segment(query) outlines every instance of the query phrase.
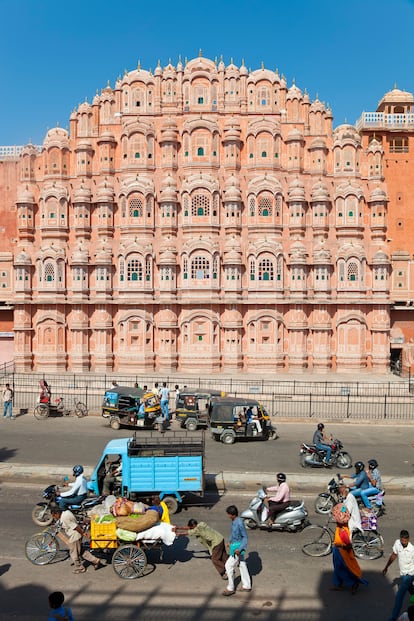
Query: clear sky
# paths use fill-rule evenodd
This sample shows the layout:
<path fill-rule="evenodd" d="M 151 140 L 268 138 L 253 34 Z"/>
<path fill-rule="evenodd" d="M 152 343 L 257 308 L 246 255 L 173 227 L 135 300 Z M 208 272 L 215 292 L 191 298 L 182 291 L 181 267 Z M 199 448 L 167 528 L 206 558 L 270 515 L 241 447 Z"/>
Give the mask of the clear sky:
<path fill-rule="evenodd" d="M 113 86 L 118 75 L 136 68 L 139 58 L 144 69 L 155 68 L 159 59 L 164 67 L 170 60 L 175 65 L 179 57 L 191 59 L 202 50 L 203 56 L 213 59 L 222 55 L 224 62 L 240 65 L 243 58 L 247 67 L 253 70 L 264 66 L 284 74 L 289 87 L 295 81 L 299 88 L 307 89 L 312 99 L 318 94 L 319 99 L 331 105 L 335 125 L 345 122 L 354 123 L 363 111 L 373 111 L 384 93 L 395 86 L 414 93 L 414 0 L 181 0 L 116 0 L 0 0 L 0 36 L 1 46 L 0 69 L 0 145 L 41 144 L 47 130 L 57 124 L 67 128 L 71 111 L 88 97 L 88 101 L 109 82 Z"/>

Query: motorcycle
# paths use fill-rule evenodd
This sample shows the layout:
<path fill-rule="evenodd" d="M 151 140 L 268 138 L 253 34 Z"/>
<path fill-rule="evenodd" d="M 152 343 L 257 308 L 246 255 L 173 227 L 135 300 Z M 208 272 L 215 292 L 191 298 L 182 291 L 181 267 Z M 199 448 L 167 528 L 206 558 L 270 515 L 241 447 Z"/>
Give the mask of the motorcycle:
<path fill-rule="evenodd" d="M 53 523 L 53 518 L 50 509 L 51 504 L 56 503 L 59 496 L 58 491 L 58 485 L 53 484 L 44 489 L 42 496 L 45 500 L 45 501 L 36 504 L 32 511 L 32 519 L 34 523 L 40 526 L 46 527 Z M 69 506 L 69 508 L 77 517 L 81 518 L 86 516 L 88 510 L 104 501 L 104 496 L 94 496 L 96 497 L 87 498 L 80 503 Z"/>
<path fill-rule="evenodd" d="M 275 516 L 274 524 L 269 524 L 268 520 L 269 514 L 268 506 L 264 502 L 267 496 L 265 488 L 260 486 L 255 497 L 250 501 L 249 508 L 242 512 L 240 516 L 244 521 L 247 528 L 252 529 L 260 528 L 261 529 L 283 531 L 296 532 L 303 529 L 309 523 L 307 518 L 308 513 L 304 505 L 304 501 L 298 501 L 292 500 L 287 508 Z"/>
<path fill-rule="evenodd" d="M 352 465 L 352 459 L 349 453 L 343 450 L 343 445 L 341 441 L 337 439 L 331 441 L 330 445 L 332 450 L 330 462 L 328 463 L 324 463 L 324 459 L 326 455 L 326 451 L 323 449 L 318 449 L 315 445 L 311 444 L 302 443 L 300 447 L 300 463 L 302 467 L 330 467 L 334 466 L 343 469 L 349 469 Z"/>
<path fill-rule="evenodd" d="M 338 473 L 337 480 L 333 477 L 329 482 L 327 488 L 327 493 L 322 493 L 318 495 L 315 501 L 315 511 L 320 514 L 329 514 L 335 504 L 342 502 L 342 498 L 339 492 L 339 486 L 342 482 L 341 476 Z M 385 513 L 385 504 L 383 499 L 386 492 L 382 491 L 377 494 L 370 495 L 369 498 L 371 505 L 371 512 L 375 514 L 376 517 L 379 517 Z M 362 499 L 358 496 L 357 500 L 362 513 L 365 508 Z"/>

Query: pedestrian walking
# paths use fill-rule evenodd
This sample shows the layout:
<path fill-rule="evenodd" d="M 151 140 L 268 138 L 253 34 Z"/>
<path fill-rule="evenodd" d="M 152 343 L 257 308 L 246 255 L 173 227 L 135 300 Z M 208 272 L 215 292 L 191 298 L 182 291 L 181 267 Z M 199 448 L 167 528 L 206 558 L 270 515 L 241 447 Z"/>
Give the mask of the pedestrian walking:
<path fill-rule="evenodd" d="M 391 554 L 382 573 L 385 576 L 390 565 L 398 558 L 400 576 L 399 587 L 395 596 L 394 606 L 389 621 L 396 621 L 401 610 L 405 594 L 408 592 L 414 595 L 414 587 L 413 583 L 414 575 L 414 547 L 409 540 L 410 536 L 408 531 L 404 529 L 400 531 L 400 537 L 394 543 Z"/>
<path fill-rule="evenodd" d="M 75 516 L 69 509 L 63 510 L 57 504 L 51 506 L 50 511 L 53 518 L 59 522 L 68 539 L 69 554 L 74 566 L 73 573 L 77 574 L 86 572 L 86 568 L 83 564 L 82 557 L 93 565 L 94 569 L 98 569 L 104 565 L 88 550 L 85 550 L 82 556 L 82 538 L 86 533 L 77 521 Z"/>
<path fill-rule="evenodd" d="M 360 584 L 369 584 L 362 577 L 362 571 L 357 561 L 352 547 L 351 536 L 351 532 L 348 524 L 351 516 L 345 504 L 341 502 L 333 507 L 332 516 L 336 524 L 335 534 L 332 548 L 334 573 L 332 590 L 338 591 L 342 590 L 344 585 L 350 586 L 352 595 L 356 593 Z"/>
<path fill-rule="evenodd" d="M 3 402 L 4 406 L 3 413 L 3 417 L 6 418 L 8 414 L 10 419 L 13 420 L 14 418 L 12 411 L 12 408 L 14 393 L 9 383 L 6 383 L 2 393 Z"/>
<path fill-rule="evenodd" d="M 227 579 L 225 568 L 225 564 L 229 557 L 227 552 L 223 535 L 204 522 L 198 522 L 194 519 L 190 519 L 186 527 L 175 527 L 175 531 L 178 535 L 187 534 L 190 536 L 195 536 L 201 544 L 208 549 L 212 563 L 220 575 L 225 579 Z"/>
<path fill-rule="evenodd" d="M 51 593 L 48 597 L 49 605 L 50 609 L 48 619 L 48 621 L 74 621 L 74 619 L 71 608 L 63 605 L 65 600 L 65 597 L 63 593 L 58 591 Z"/>
<path fill-rule="evenodd" d="M 169 392 L 170 392 L 165 381 L 164 381 L 161 389 L 160 392 L 160 402 L 162 415 L 165 421 L 169 421 Z"/>
<path fill-rule="evenodd" d="M 227 574 L 228 582 L 227 588 L 221 593 L 225 596 L 230 596 L 235 593 L 234 576 L 236 567 L 239 566 L 240 575 L 242 584 L 241 591 L 251 591 L 251 578 L 248 569 L 245 556 L 248 542 L 248 535 L 243 521 L 238 515 L 238 508 L 234 505 L 230 505 L 226 510 L 227 515 L 231 522 L 231 529 L 228 546 L 229 557 L 225 564 L 225 569 Z"/>

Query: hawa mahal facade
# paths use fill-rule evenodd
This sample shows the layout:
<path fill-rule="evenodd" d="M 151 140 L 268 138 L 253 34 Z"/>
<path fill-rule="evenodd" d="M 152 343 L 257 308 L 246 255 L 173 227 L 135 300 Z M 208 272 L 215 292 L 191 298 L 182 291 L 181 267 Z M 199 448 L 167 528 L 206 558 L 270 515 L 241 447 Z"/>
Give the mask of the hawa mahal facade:
<path fill-rule="evenodd" d="M 412 255 L 413 216 L 401 211 L 410 205 L 410 191 L 401 189 L 410 169 L 413 95 L 394 89 L 383 98 L 376 113 L 364 113 L 356 126 L 346 124 L 333 128 L 333 116 L 329 107 L 292 84 L 289 88 L 284 77 L 263 67 L 254 71 L 201 57 L 148 71 L 138 66 L 71 113 L 69 131 L 59 127 L 49 130 L 41 146 L 0 147 L 0 337 L 4 361 L 14 359 L 16 371 L 131 372 L 221 372 L 388 371 L 391 356 L 411 365 Z M 403 120 L 392 127 L 398 114 Z"/>

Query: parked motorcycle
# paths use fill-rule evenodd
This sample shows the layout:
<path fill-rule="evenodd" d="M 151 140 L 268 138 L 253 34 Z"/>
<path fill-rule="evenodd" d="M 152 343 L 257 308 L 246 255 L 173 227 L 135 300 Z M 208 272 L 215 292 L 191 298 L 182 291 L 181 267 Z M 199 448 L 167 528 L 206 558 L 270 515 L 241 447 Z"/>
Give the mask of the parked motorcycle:
<path fill-rule="evenodd" d="M 59 495 L 58 492 L 58 485 L 53 484 L 44 489 L 42 496 L 45 500 L 45 501 L 36 504 L 32 511 L 32 518 L 35 524 L 46 527 L 53 523 L 53 519 L 50 510 L 51 504 L 56 503 Z M 85 517 L 89 509 L 103 502 L 104 498 L 103 496 L 94 496 L 96 497 L 87 498 L 81 503 L 69 506 L 69 509 L 78 517 Z"/>
<path fill-rule="evenodd" d="M 328 514 L 336 503 L 342 502 L 342 498 L 339 492 L 339 486 L 342 482 L 342 477 L 338 474 L 336 479 L 332 478 L 329 482 L 327 488 L 327 493 L 322 493 L 318 495 L 315 501 L 315 509 L 318 514 Z M 385 504 L 383 499 L 386 492 L 382 491 L 377 494 L 370 495 L 369 498 L 371 505 L 371 510 L 378 518 L 385 513 Z M 365 507 L 360 496 L 357 500 L 360 508 L 362 511 Z"/>
<path fill-rule="evenodd" d="M 332 449 L 331 459 L 329 463 L 324 463 L 324 459 L 326 455 L 326 451 L 322 449 L 318 449 L 315 445 L 311 444 L 302 443 L 300 447 L 300 463 L 302 467 L 330 467 L 334 466 L 342 469 L 346 469 L 352 467 L 352 459 L 349 453 L 343 450 L 343 445 L 341 441 L 337 439 L 331 441 L 330 445 Z"/>
<path fill-rule="evenodd" d="M 257 492 L 255 497 L 250 501 L 249 508 L 242 512 L 240 517 L 244 520 L 245 525 L 250 529 L 254 529 L 259 528 L 269 530 L 296 532 L 303 529 L 309 523 L 307 518 L 308 513 L 304 505 L 304 501 L 298 501 L 292 500 L 287 508 L 276 516 L 272 525 L 268 523 L 269 511 L 268 507 L 264 502 L 267 496 L 266 491 L 264 487 L 260 487 Z"/>

